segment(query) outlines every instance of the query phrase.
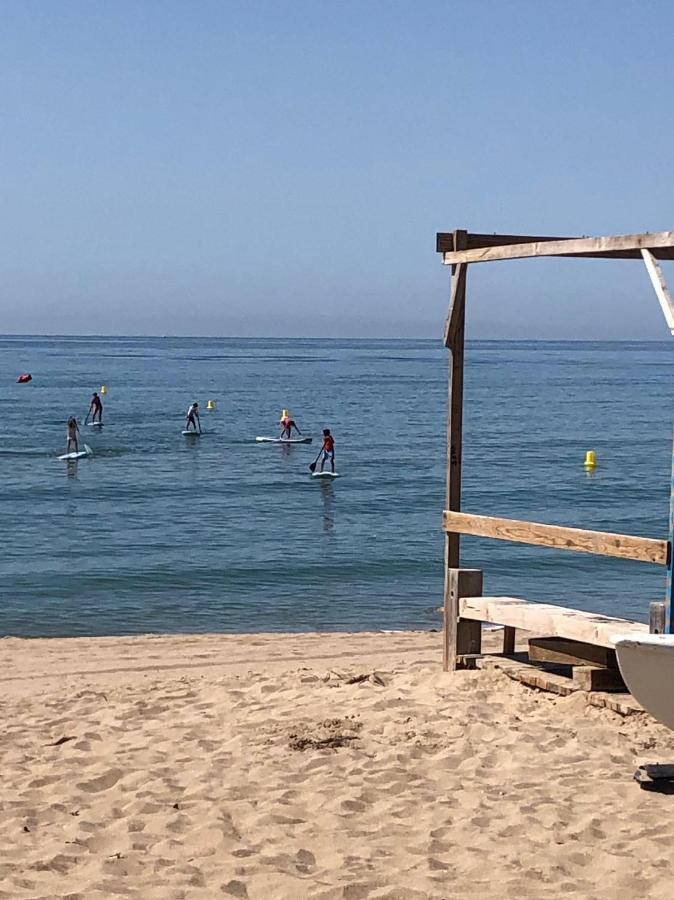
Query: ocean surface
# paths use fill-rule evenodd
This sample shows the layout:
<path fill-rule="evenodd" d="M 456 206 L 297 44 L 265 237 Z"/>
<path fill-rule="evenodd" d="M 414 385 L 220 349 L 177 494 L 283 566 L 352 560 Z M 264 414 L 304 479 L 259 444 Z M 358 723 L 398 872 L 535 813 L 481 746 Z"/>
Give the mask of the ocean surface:
<path fill-rule="evenodd" d="M 0 337 L 0 408 L 4 425 L 0 459 L 0 635 L 49 636 L 171 632 L 438 629 L 443 580 L 441 516 L 444 499 L 447 353 L 438 341 Z M 673 405 L 674 344 L 670 343 L 535 343 L 473 342 L 467 346 L 463 509 L 467 511 L 656 537 L 667 537 Z M 646 620 L 649 601 L 663 598 L 665 571 L 658 566 L 465 537 L 461 564 L 483 568 L 488 594 L 520 596 Z M 81 428 L 95 455 L 70 465 L 56 458 L 64 450 L 66 417 L 85 418 L 92 391 L 106 385 L 103 432 Z M 331 483 L 311 479 L 308 469 L 325 426 L 334 431 L 339 479 Z M 314 444 L 293 447 L 255 443 L 256 435 L 273 435 L 285 406 Z M 203 412 L 204 437 L 189 440 L 181 435 L 187 406 L 215 400 L 216 412 Z M 596 449 L 599 466 L 590 475 L 582 467 L 586 449 Z M 31 384 L 14 383 L 21 372 L 32 372 Z"/>

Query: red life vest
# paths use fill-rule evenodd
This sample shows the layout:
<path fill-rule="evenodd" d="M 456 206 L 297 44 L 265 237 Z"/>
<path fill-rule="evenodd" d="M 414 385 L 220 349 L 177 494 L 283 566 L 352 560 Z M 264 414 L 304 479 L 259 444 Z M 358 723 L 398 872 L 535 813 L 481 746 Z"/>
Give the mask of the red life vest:
<path fill-rule="evenodd" d="M 20 375 L 17 379 L 17 383 L 26 383 L 31 381 L 32 379 L 32 375 L 28 373 L 25 373 Z"/>

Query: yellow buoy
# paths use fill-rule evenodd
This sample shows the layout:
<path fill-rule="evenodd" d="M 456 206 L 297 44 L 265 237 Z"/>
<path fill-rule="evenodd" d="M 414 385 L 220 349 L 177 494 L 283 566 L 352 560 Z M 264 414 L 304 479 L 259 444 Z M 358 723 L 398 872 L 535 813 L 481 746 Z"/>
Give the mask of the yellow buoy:
<path fill-rule="evenodd" d="M 215 410 L 215 402 L 212 400 L 208 400 L 207 403 L 207 410 Z"/>
<path fill-rule="evenodd" d="M 596 465 L 596 454 L 594 450 L 588 450 L 586 452 L 584 466 L 587 468 L 594 468 Z"/>
<path fill-rule="evenodd" d="M 103 395 L 107 394 L 107 389 L 106 385 L 102 385 L 100 391 L 101 394 Z"/>

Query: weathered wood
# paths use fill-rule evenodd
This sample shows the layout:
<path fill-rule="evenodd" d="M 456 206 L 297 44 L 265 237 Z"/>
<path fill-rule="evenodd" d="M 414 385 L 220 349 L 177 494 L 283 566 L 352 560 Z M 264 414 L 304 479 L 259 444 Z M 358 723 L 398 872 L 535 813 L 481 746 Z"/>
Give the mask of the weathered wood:
<path fill-rule="evenodd" d="M 445 327 L 444 340 L 444 346 L 450 350 L 455 346 L 458 333 L 464 326 L 464 316 L 466 285 L 467 265 L 458 263 L 452 275 L 450 304 Z"/>
<path fill-rule="evenodd" d="M 504 672 L 508 677 L 530 687 L 564 696 L 579 690 L 573 683 L 571 679 L 562 675 L 544 670 L 538 667 L 500 657 L 492 657 L 486 656 L 476 662 L 477 668 L 482 669 L 498 668 Z"/>
<path fill-rule="evenodd" d="M 492 656 L 486 655 L 476 660 L 476 668 L 485 670 L 499 669 L 511 678 L 529 687 L 566 696 L 579 691 L 572 679 L 556 673 L 546 671 L 538 667 L 500 656 Z M 605 708 L 625 716 L 643 713 L 643 709 L 630 693 L 613 693 L 597 691 L 586 694 L 587 704 L 601 708 Z"/>
<path fill-rule="evenodd" d="M 462 293 L 457 295 L 457 304 L 454 311 L 449 366 L 447 438 L 446 507 L 453 511 L 459 511 L 461 506 L 463 408 L 464 360 L 465 302 L 465 289 L 466 281 L 464 272 L 463 280 L 457 287 L 462 289 Z M 447 590 L 447 573 L 450 568 L 458 568 L 460 564 L 460 534 L 447 534 L 445 540 L 445 590 Z M 464 244 L 466 232 L 456 231 L 454 238 L 456 247 L 461 248 Z M 458 278 L 456 270 L 453 274 Z"/>
<path fill-rule="evenodd" d="M 673 335 L 674 333 L 674 305 L 663 275 L 657 261 L 649 250 L 643 249 L 641 251 L 644 262 L 668 327 Z"/>
<path fill-rule="evenodd" d="M 600 615 L 550 604 L 540 603 L 514 598 L 483 596 L 459 598 L 458 617 L 483 622 L 509 626 L 530 632 L 535 636 L 555 636 L 597 645 L 613 648 L 612 637 L 617 634 L 632 634 L 639 636 L 648 632 L 648 627 L 644 624 L 618 618 Z"/>
<path fill-rule="evenodd" d="M 481 652 L 481 623 L 474 621 L 459 621 L 459 598 L 463 596 L 478 596 L 482 593 L 483 579 L 481 570 L 449 568 L 446 572 L 444 607 L 443 642 L 443 670 L 453 672 L 459 665 L 458 657 L 467 654 L 476 654 Z"/>
<path fill-rule="evenodd" d="M 443 514 L 443 526 L 446 531 L 537 545 L 666 565 L 668 557 L 668 541 L 567 527 L 458 512 L 446 509 Z"/>
<path fill-rule="evenodd" d="M 620 674 L 619 670 L 590 666 L 577 666 L 573 668 L 573 681 L 582 691 L 617 691 L 624 692 L 626 689 L 624 682 Z"/>
<path fill-rule="evenodd" d="M 657 259 L 674 259 L 674 231 L 632 234 L 631 235 L 536 241 L 498 246 L 476 247 L 469 249 L 447 251 L 443 253 L 443 263 L 450 264 L 480 262 L 532 257 L 573 256 L 627 259 L 641 259 L 641 249 L 650 250 Z"/>
<path fill-rule="evenodd" d="M 509 626 L 504 626 L 503 645 L 503 654 L 508 655 L 513 654 L 515 651 L 516 629 Z"/>
<path fill-rule="evenodd" d="M 653 634 L 664 634 L 666 631 L 666 603 L 659 601 L 649 603 L 649 631 Z"/>
<path fill-rule="evenodd" d="M 525 244 L 552 241 L 578 240 L 580 236 L 536 236 L 526 235 L 492 234 L 465 232 L 466 236 L 465 241 L 465 249 L 470 249 L 519 244 Z M 456 248 L 455 243 L 455 232 L 442 232 L 436 234 L 436 249 L 437 253 L 453 252 Z"/>
<path fill-rule="evenodd" d="M 529 638 L 529 660 L 534 661 L 573 666 L 583 666 L 591 665 L 613 669 L 617 669 L 617 661 L 615 651 L 609 648 L 557 637 Z"/>

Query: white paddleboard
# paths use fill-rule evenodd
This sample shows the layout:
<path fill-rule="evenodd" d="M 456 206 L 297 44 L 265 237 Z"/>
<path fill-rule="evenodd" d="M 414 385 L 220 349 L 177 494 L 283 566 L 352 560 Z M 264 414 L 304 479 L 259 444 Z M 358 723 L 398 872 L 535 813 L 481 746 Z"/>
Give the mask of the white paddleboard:
<path fill-rule="evenodd" d="M 335 473 L 326 470 L 322 472 L 318 471 L 313 472 L 312 475 L 313 478 L 326 478 L 331 479 L 339 477 L 339 473 Z"/>
<path fill-rule="evenodd" d="M 100 428 L 104 427 L 104 423 L 94 422 L 88 422 L 84 424 L 90 427 L 100 427 Z"/>
<path fill-rule="evenodd" d="M 200 436 L 201 432 L 196 431 L 192 430 L 183 430 L 182 433 L 185 436 Z"/>
<path fill-rule="evenodd" d="M 59 460 L 76 460 L 84 457 L 93 455 L 93 452 L 89 446 L 85 444 L 84 446 L 84 450 L 64 454 L 58 457 Z"/>
<path fill-rule="evenodd" d="M 261 436 L 257 436 L 255 440 L 258 442 L 279 443 L 284 444 L 308 444 L 312 442 L 312 437 L 286 438 L 281 438 Z"/>

